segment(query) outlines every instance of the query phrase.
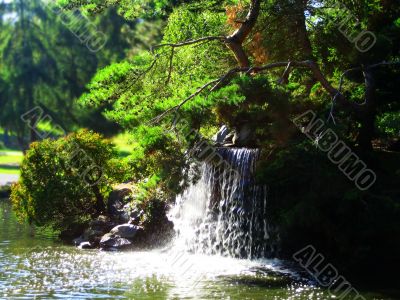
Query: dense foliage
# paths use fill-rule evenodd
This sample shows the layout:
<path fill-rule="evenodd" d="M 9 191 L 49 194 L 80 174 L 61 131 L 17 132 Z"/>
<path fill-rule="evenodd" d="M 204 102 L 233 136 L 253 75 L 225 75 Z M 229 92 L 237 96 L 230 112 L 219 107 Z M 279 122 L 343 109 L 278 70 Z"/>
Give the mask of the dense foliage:
<path fill-rule="evenodd" d="M 102 106 L 95 110 L 85 109 L 75 101 L 85 90 L 85 86 L 90 80 L 97 69 L 129 56 L 131 51 L 146 48 L 146 38 L 157 40 L 159 33 L 157 26 L 144 35 L 142 27 L 146 24 L 126 20 L 120 16 L 111 8 L 104 11 L 101 15 L 90 17 L 78 11 L 70 12 L 60 12 L 59 7 L 53 2 L 38 0 L 30 0 L 0 1 L 0 127 L 5 129 L 5 144 L 9 135 L 17 138 L 19 148 L 26 149 L 30 142 L 38 138 L 36 131 L 28 128 L 19 116 L 39 105 L 64 131 L 71 131 L 81 127 L 88 127 L 107 134 L 115 133 L 119 127 L 105 119 L 101 113 L 106 107 Z M 31 124 L 44 130 L 53 124 L 38 121 Z M 102 44 L 90 46 L 89 41 L 99 36 L 107 40 L 101 40 Z"/>
<path fill-rule="evenodd" d="M 288 78 L 276 84 L 283 71 L 283 67 L 271 70 L 268 74 L 257 74 L 248 78 L 237 78 L 234 73 L 210 92 L 212 84 L 197 94 L 197 90 L 213 80 L 217 79 L 237 65 L 235 56 L 222 41 L 212 39 L 183 46 L 169 46 L 185 41 L 208 37 L 228 36 L 240 27 L 238 20 L 245 18 L 251 1 L 202 1 L 203 7 L 190 2 L 186 4 L 175 3 L 174 9 L 166 8 L 163 12 L 169 16 L 161 47 L 155 47 L 153 52 L 143 52 L 129 60 L 109 66 L 97 74 L 89 86 L 90 92 L 82 97 L 82 102 L 90 106 L 113 105 L 106 115 L 129 129 L 146 124 L 150 126 L 161 123 L 170 124 L 173 113 L 179 110 L 184 119 L 195 129 L 220 125 L 227 111 L 252 110 L 265 115 L 269 105 L 275 105 L 280 112 L 275 120 L 267 119 L 267 123 L 272 125 L 278 119 L 288 119 L 310 107 L 327 115 L 331 109 L 333 95 L 325 89 L 308 69 L 293 68 Z M 398 7 L 387 4 L 370 3 L 364 11 L 359 9 L 362 3 L 346 3 L 342 6 L 334 5 L 328 1 L 310 3 L 297 0 L 293 5 L 284 1 L 261 1 L 260 14 L 243 47 L 250 61 L 250 66 L 258 66 L 279 61 L 313 59 L 332 86 L 338 87 L 342 73 L 352 68 L 391 60 L 394 64 L 380 66 L 373 69 L 375 93 L 371 112 L 360 114 L 350 111 L 338 103 L 333 107 L 335 122 L 352 129 L 342 133 L 352 138 L 354 143 L 366 149 L 370 148 L 371 142 L 379 132 L 374 129 L 374 122 L 379 119 L 380 129 L 389 134 L 397 129 L 389 119 L 398 120 L 398 106 L 394 90 L 398 82 L 398 34 L 400 29 L 397 17 Z M 348 32 L 355 34 L 367 28 L 373 32 L 377 39 L 376 43 L 368 52 L 362 52 L 342 34 L 337 25 L 347 14 L 355 17 L 346 24 Z M 366 96 L 362 71 L 357 69 L 345 75 L 341 91 L 349 102 L 362 103 Z M 248 84 L 248 89 L 256 89 L 257 77 L 263 77 L 270 87 L 270 93 L 286 93 L 287 102 L 275 101 L 276 97 L 257 95 L 246 96 L 244 84 Z M 137 4 L 127 8 L 123 3 L 119 8 L 122 14 L 146 16 Z M 144 6 L 161 7 L 162 1 L 150 1 L 145 3 L 141 2 Z M 181 105 L 182 101 L 193 94 L 197 95 Z M 88 1 L 87 6 L 96 7 L 96 2 Z M 170 114 L 162 114 L 170 109 Z M 235 127 L 241 124 L 229 124 Z M 68 5 L 75 5 L 72 0 Z"/>
<path fill-rule="evenodd" d="M 173 182 L 180 170 L 184 171 L 185 164 L 181 159 L 178 164 L 172 163 L 193 144 L 193 131 L 209 139 L 224 124 L 237 131 L 244 127 L 250 128 L 254 136 L 246 146 L 262 148 L 264 154 L 259 167 L 259 179 L 270 186 L 273 217 L 285 237 L 281 251 L 287 255 L 308 241 L 315 241 L 320 249 L 340 262 L 345 270 L 362 268 L 371 257 L 388 255 L 384 265 L 374 267 L 377 273 L 390 264 L 400 265 L 393 254 L 400 250 L 398 243 L 388 243 L 390 232 L 394 235 L 398 232 L 399 194 L 395 186 L 400 174 L 396 168 L 384 166 L 384 160 L 398 165 L 398 156 L 381 152 L 398 139 L 400 119 L 398 96 L 400 52 L 400 6 L 394 2 L 367 0 L 347 1 L 259 0 L 201 1 L 118 1 L 118 12 L 128 18 L 140 17 L 150 19 L 157 15 L 167 19 L 162 42 L 148 51 L 139 52 L 131 58 L 109 66 L 98 72 L 89 85 L 89 92 L 81 96 L 81 102 L 89 107 L 109 106 L 106 116 L 131 132 L 134 140 L 141 142 L 132 155 L 131 162 L 139 183 L 146 177 L 149 188 L 156 191 L 161 187 L 157 183 Z M 379 180 L 373 190 L 365 192 L 358 191 L 325 159 L 291 122 L 293 118 L 311 108 L 355 151 L 377 172 Z M 69 8 L 81 5 L 89 12 L 99 12 L 109 5 L 114 5 L 115 1 L 85 1 L 63 0 L 63 4 Z M 376 247 L 369 245 L 369 241 L 377 238 L 383 230 L 387 241 Z M 173 172 L 165 171 L 170 164 L 176 166 Z M 366 35 L 370 35 L 370 40 L 361 40 Z M 335 246 L 339 251 L 330 251 Z"/>
<path fill-rule="evenodd" d="M 395 284 L 397 268 L 392 268 L 399 265 L 398 253 L 400 246 L 399 240 L 391 238 L 400 234 L 400 210 L 398 182 L 400 171 L 400 153 L 388 152 L 381 152 L 374 155 L 365 154 L 360 157 L 377 173 L 377 181 L 370 191 L 364 192 L 359 190 L 316 146 L 309 141 L 303 141 L 287 147 L 285 150 L 264 158 L 258 167 L 258 180 L 269 187 L 267 218 L 274 224 L 278 224 L 281 243 L 280 256 L 289 258 L 301 247 L 311 244 L 329 258 L 331 263 L 354 281 L 372 284 Z M 372 273 L 380 275 L 375 277 Z"/>
<path fill-rule="evenodd" d="M 122 1 L 118 7 L 121 14 L 129 17 L 138 16 L 149 19 L 147 7 L 168 17 L 161 44 L 155 44 L 151 52 L 143 51 L 129 59 L 109 66 L 99 71 L 88 86 L 90 91 L 81 97 L 81 102 L 89 107 L 110 106 L 106 116 L 132 132 L 133 140 L 138 141 L 155 139 L 161 143 L 148 143 L 146 152 L 152 154 L 161 151 L 163 159 L 152 160 L 155 164 L 150 172 L 139 166 L 148 164 L 149 156 L 139 146 L 132 155 L 132 161 L 138 177 L 160 176 L 160 170 L 165 168 L 165 159 L 175 160 L 175 153 L 183 153 L 193 142 L 190 132 L 195 131 L 209 138 L 223 123 L 237 130 L 247 125 L 255 135 L 248 146 L 260 146 L 268 151 L 283 149 L 298 135 L 298 130 L 291 125 L 291 119 L 300 113 L 311 108 L 324 117 L 332 113 L 330 120 L 337 124 L 335 131 L 352 145 L 356 145 L 365 150 L 371 150 L 372 142 L 379 135 L 394 138 L 399 115 L 395 87 L 398 80 L 399 63 L 397 7 L 371 2 L 364 12 L 359 10 L 362 3 L 344 3 L 345 6 L 335 5 L 329 1 L 312 2 L 297 1 L 293 3 L 284 1 L 230 1 L 172 2 L 167 5 L 162 1 L 150 1 L 142 2 Z M 242 46 L 248 60 L 248 67 L 268 65 L 280 61 L 313 59 L 332 88 L 340 86 L 336 91 L 345 97 L 348 106 L 365 102 L 370 83 L 364 86 L 363 69 L 355 69 L 342 78 L 342 73 L 349 69 L 390 60 L 393 64 L 378 66 L 371 71 L 374 78 L 374 90 L 373 101 L 358 111 L 353 111 L 338 101 L 335 96 L 309 69 L 292 67 L 285 78 L 281 77 L 285 63 L 267 72 L 257 72 L 253 74 L 229 73 L 242 63 L 226 38 L 221 41 L 219 37 L 227 37 L 239 31 L 248 12 L 250 3 L 261 3 L 257 20 Z M 345 17 L 346 13 L 355 17 L 346 24 L 350 33 L 355 34 L 367 28 L 373 31 L 377 39 L 376 43 L 368 52 L 362 52 L 342 34 L 343 28 L 338 28 L 337 23 Z M 101 10 L 111 3 L 106 2 L 101 5 L 95 1 L 85 1 L 83 7 L 91 12 Z M 68 7 L 73 7 L 83 2 L 62 1 Z M 165 178 L 166 183 L 180 173 L 175 171 L 170 178 Z M 172 142 L 176 151 L 169 151 Z"/>
<path fill-rule="evenodd" d="M 125 173 L 121 163 L 116 160 L 117 156 L 112 144 L 100 135 L 89 131 L 82 130 L 58 140 L 47 140 L 33 143 L 27 152 L 21 167 L 21 177 L 19 182 L 12 187 L 12 193 L 11 197 L 14 209 L 21 220 L 27 219 L 31 223 L 41 226 L 50 225 L 55 229 L 66 230 L 78 224 L 83 224 L 95 216 L 105 212 L 105 197 L 109 192 L 113 184 L 122 181 Z"/>

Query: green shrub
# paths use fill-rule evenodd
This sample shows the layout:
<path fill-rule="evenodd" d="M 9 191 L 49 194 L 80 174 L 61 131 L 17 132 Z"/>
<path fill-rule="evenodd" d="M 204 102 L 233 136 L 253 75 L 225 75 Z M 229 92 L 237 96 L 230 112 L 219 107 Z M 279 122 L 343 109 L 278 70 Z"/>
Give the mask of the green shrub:
<path fill-rule="evenodd" d="M 82 130 L 57 140 L 47 140 L 33 143 L 27 152 L 21 167 L 21 176 L 19 182 L 12 187 L 11 199 L 15 210 L 20 220 L 26 220 L 39 226 L 45 226 L 49 225 L 56 229 L 67 230 L 79 224 L 84 224 L 92 217 L 105 211 L 104 199 L 109 192 L 113 184 L 124 179 L 125 172 L 123 167 L 116 161 L 117 155 L 112 143 L 107 140 L 103 139 L 101 135 L 86 130 Z"/>
<path fill-rule="evenodd" d="M 400 134 L 400 114 L 397 112 L 389 112 L 383 114 L 377 118 L 377 126 L 380 133 L 387 136 L 392 137 L 398 137 Z"/>
<path fill-rule="evenodd" d="M 181 192 L 186 182 L 183 172 L 187 167 L 188 159 L 184 154 L 184 150 L 182 144 L 169 132 L 160 127 L 156 127 L 140 126 L 133 134 L 133 138 L 138 142 L 133 148 L 132 154 L 128 158 L 127 162 L 133 171 L 135 181 L 140 191 L 138 192 L 139 198 L 146 198 L 150 196 L 146 195 L 157 191 L 159 199 L 167 201 L 174 199 L 175 195 Z"/>

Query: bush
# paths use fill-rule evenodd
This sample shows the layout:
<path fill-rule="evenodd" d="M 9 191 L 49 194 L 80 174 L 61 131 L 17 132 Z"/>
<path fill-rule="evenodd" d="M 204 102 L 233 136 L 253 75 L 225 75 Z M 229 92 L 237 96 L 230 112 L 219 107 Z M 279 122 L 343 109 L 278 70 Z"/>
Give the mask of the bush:
<path fill-rule="evenodd" d="M 21 167 L 21 176 L 19 182 L 12 187 L 11 199 L 15 210 L 20 220 L 26 220 L 39 226 L 45 226 L 49 225 L 56 229 L 67 230 L 77 226 L 77 224 L 84 224 L 92 217 L 100 214 L 105 211 L 104 199 L 111 189 L 113 184 L 123 179 L 125 172 L 123 167 L 116 162 L 117 155 L 112 143 L 107 140 L 103 139 L 101 135 L 86 130 L 82 130 L 57 140 L 47 140 L 33 143 L 27 152 Z"/>
<path fill-rule="evenodd" d="M 183 190 L 187 181 L 183 172 L 188 166 L 188 159 L 184 154 L 182 144 L 177 141 L 173 134 L 160 127 L 156 127 L 140 126 L 133 134 L 134 140 L 138 140 L 131 154 L 128 158 L 128 163 L 133 172 L 137 183 L 140 190 L 139 194 L 144 195 L 155 192 L 157 189 L 158 198 L 167 201 L 173 200 L 177 194 Z"/>

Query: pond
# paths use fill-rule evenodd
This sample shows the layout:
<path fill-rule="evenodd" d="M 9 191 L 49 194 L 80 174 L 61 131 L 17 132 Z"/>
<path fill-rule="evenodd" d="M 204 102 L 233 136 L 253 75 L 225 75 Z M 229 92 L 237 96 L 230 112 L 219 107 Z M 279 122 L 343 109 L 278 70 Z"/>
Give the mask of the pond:
<path fill-rule="evenodd" d="M 302 279 L 278 260 L 264 260 L 252 261 L 210 256 L 191 255 L 170 250 L 166 251 L 130 252 L 107 252 L 96 250 L 81 250 L 58 241 L 51 232 L 32 228 L 26 225 L 18 224 L 8 201 L 0 199 L 0 299 L 151 299 L 326 299 L 335 299 L 328 292 L 316 287 L 309 279 Z M 365 293 L 365 299 L 395 299 L 397 298 L 375 293 Z"/>

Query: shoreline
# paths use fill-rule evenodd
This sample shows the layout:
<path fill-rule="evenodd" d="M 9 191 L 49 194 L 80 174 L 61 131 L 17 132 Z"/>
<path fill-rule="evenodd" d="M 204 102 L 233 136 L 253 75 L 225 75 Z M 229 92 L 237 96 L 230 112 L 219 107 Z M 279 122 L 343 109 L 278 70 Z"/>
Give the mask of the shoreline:
<path fill-rule="evenodd" d="M 9 186 L 14 183 L 18 181 L 19 177 L 19 175 L 15 174 L 6 174 L 0 173 L 0 187 L 7 186 Z"/>
<path fill-rule="evenodd" d="M 11 185 L 19 180 L 19 175 L 11 174 L 0 174 L 0 198 L 9 198 L 11 191 Z"/>

